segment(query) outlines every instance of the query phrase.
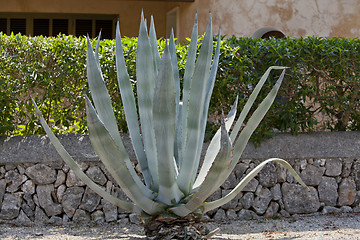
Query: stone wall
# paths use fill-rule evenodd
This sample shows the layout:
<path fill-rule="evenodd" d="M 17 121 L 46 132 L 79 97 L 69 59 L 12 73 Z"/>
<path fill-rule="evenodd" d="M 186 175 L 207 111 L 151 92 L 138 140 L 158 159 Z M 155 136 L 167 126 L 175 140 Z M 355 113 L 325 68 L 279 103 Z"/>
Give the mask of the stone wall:
<path fill-rule="evenodd" d="M 249 157 L 254 150 L 253 146 L 248 146 L 244 153 L 245 159 L 241 159 L 233 172 L 221 188 L 211 196 L 209 200 L 215 200 L 226 194 L 250 171 L 261 162 L 262 157 L 284 156 L 300 175 L 309 187 L 309 191 L 299 185 L 283 167 L 275 163 L 268 164 L 245 188 L 234 200 L 218 209 L 209 212 L 208 217 L 218 220 L 245 218 L 288 216 L 295 214 L 347 212 L 360 212 L 360 161 L 359 146 L 360 134 L 356 132 L 342 136 L 335 134 L 335 138 L 326 137 L 322 134 L 318 135 L 309 135 L 294 137 L 283 135 L 269 141 L 256 149 L 256 160 Z M 2 138 L 0 144 L 0 220 L 15 220 L 19 222 L 27 222 L 32 221 L 59 224 L 73 221 L 82 223 L 91 221 L 100 222 L 124 221 L 138 222 L 136 215 L 125 212 L 101 198 L 79 180 L 64 162 L 59 160 L 45 137 L 41 136 Z M 126 197 L 107 171 L 92 152 L 82 153 L 88 146 L 88 138 L 84 136 L 63 136 L 62 141 L 67 144 L 85 172 L 92 179 L 113 195 L 126 199 Z M 318 150 L 309 151 L 309 148 L 301 148 L 301 143 L 296 141 L 306 138 L 312 139 L 306 139 L 306 144 L 313 142 L 312 148 L 316 148 L 315 144 L 328 148 L 340 147 L 332 157 L 326 156 L 326 152 Z M 302 151 L 301 158 L 292 158 L 290 153 L 282 144 L 282 140 L 290 149 L 292 144 L 297 144 L 297 148 Z M 353 143 L 345 146 L 342 138 Z"/>

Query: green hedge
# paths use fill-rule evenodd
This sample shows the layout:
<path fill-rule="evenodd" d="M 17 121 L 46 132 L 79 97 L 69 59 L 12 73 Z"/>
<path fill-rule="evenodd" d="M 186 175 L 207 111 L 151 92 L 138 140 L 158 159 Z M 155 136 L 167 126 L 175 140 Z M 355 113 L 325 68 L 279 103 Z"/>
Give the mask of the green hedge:
<path fill-rule="evenodd" d="M 213 132 L 218 125 L 219 115 L 223 109 L 226 113 L 238 94 L 240 98 L 239 112 L 258 80 L 268 67 L 272 65 L 289 66 L 285 81 L 273 106 L 253 137 L 255 142 L 272 135 L 275 129 L 294 133 L 318 130 L 360 130 L 360 113 L 359 92 L 360 84 L 358 75 L 360 68 L 359 59 L 360 40 L 339 38 L 318 38 L 314 37 L 302 38 L 271 39 L 265 40 L 260 39 L 231 37 L 233 38 L 223 38 L 221 45 L 221 56 L 219 69 L 210 108 L 210 121 L 208 133 Z M 43 132 L 33 112 L 30 96 L 34 97 L 40 105 L 44 115 L 57 133 L 86 133 L 86 120 L 84 114 L 84 94 L 88 92 L 85 68 L 85 39 L 62 35 L 55 38 L 29 37 L 18 35 L 7 36 L 0 33 L 0 135 L 38 134 Z M 114 103 L 114 107 L 121 131 L 126 132 L 126 125 L 117 85 L 114 54 L 114 40 L 102 40 L 100 47 L 100 62 L 106 83 Z M 135 81 L 136 38 L 123 38 L 124 50 L 130 76 Z M 188 45 L 179 43 L 178 50 L 180 71 L 182 74 Z M 257 103 L 264 97 L 279 74 L 279 72 L 272 74 L 272 80 L 265 86 Z M 161 49 L 165 41 L 160 41 Z"/>

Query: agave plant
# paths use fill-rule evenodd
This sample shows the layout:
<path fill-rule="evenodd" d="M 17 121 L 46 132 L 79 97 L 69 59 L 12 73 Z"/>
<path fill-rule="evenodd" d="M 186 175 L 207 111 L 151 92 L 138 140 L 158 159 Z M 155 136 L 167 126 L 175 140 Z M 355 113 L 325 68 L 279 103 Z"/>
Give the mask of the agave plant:
<path fill-rule="evenodd" d="M 220 187 L 234 169 L 250 137 L 272 104 L 284 77 L 285 67 L 271 66 L 261 78 L 235 122 L 237 99 L 226 118 L 222 116 L 221 127 L 211 141 L 202 164 L 200 160 L 204 137 L 209 105 L 218 66 L 220 50 L 220 29 L 215 52 L 213 58 L 213 41 L 211 17 L 197 58 L 198 30 L 196 15 L 192 35 L 181 89 L 174 38 L 172 33 L 161 58 L 159 54 L 153 18 L 147 33 L 146 21 L 142 15 L 138 40 L 136 63 L 136 81 L 138 110 L 124 59 L 119 24 L 116 29 L 116 48 L 115 55 L 119 86 L 129 132 L 138 163 L 141 169 L 141 175 L 137 174 L 125 148 L 118 130 L 111 101 L 103 79 L 98 57 L 99 38 L 94 53 L 89 39 L 87 39 L 87 75 L 93 103 L 86 97 L 87 120 L 90 138 L 95 151 L 110 173 L 132 202 L 128 202 L 112 196 L 95 183 L 84 173 L 62 145 L 50 129 L 35 103 L 36 113 L 39 117 L 42 125 L 59 154 L 81 180 L 106 200 L 121 208 L 138 214 L 143 221 L 148 237 L 154 239 L 164 239 L 166 234 L 174 238 L 178 236 L 185 238 L 184 228 L 189 230 L 188 226 L 206 213 L 232 200 L 257 173 L 271 160 L 284 165 L 301 184 L 305 186 L 301 179 L 287 162 L 281 159 L 270 159 L 263 162 L 249 173 L 229 194 L 215 201 L 206 203 L 206 199 Z M 243 123 L 260 90 L 273 69 L 281 69 L 282 73 L 274 86 L 243 127 Z M 172 230 L 168 233 L 164 229 L 169 226 L 180 225 L 179 235 Z"/>

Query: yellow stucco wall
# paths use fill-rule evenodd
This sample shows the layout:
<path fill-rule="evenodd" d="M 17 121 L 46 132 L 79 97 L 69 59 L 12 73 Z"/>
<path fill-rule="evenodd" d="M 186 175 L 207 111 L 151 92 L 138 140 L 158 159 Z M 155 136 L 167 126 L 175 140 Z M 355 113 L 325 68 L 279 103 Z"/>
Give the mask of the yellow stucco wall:
<path fill-rule="evenodd" d="M 157 26 L 156 28 L 159 36 L 165 36 L 166 30 L 166 13 L 174 7 L 177 3 L 165 2 L 134 1 L 112 0 L 35 0 L 0 0 L 0 18 L 2 13 L 51 13 L 78 14 L 113 14 L 119 16 L 122 35 L 131 36 L 137 36 L 140 23 L 140 19 L 141 11 L 144 10 L 145 17 L 149 18 L 153 15 Z"/>
<path fill-rule="evenodd" d="M 0 18 L 2 12 L 45 13 L 106 14 L 119 15 L 122 34 L 129 36 L 137 36 L 141 10 L 143 9 L 147 18 L 153 13 L 156 23 L 158 36 L 166 36 L 166 13 L 175 7 L 179 8 L 179 27 L 178 35 L 180 39 L 190 36 L 195 12 L 198 11 L 199 21 L 199 33 L 203 33 L 207 24 L 209 11 L 212 12 L 215 33 L 220 25 L 224 35 L 250 36 L 257 30 L 263 27 L 273 27 L 280 30 L 287 36 L 318 36 L 329 37 L 338 36 L 354 38 L 360 37 L 360 0 L 195 0 L 195 2 L 174 2 L 152 1 L 118 0 L 26 0 L 0 0 Z"/>
<path fill-rule="evenodd" d="M 221 26 L 222 34 L 241 36 L 250 36 L 257 30 L 263 27 L 273 27 L 282 31 L 285 35 L 298 37 L 303 36 L 310 36 L 335 37 L 340 36 L 354 38 L 360 37 L 360 0 L 196 0 L 194 4 L 188 5 L 181 3 L 181 8 L 180 23 L 182 26 L 181 36 L 187 36 L 190 34 L 192 22 L 187 19 L 193 19 L 194 13 L 198 10 L 200 31 L 203 32 L 207 23 L 207 16 L 209 11 L 212 11 L 214 30 Z"/>

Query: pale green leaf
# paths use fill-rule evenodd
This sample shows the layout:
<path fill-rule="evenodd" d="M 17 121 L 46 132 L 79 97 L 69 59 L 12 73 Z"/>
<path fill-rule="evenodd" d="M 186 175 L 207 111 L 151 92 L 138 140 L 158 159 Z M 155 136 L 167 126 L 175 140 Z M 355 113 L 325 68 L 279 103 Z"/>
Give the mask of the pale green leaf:
<path fill-rule="evenodd" d="M 117 76 L 122 102 L 124 108 L 126 119 L 127 124 L 129 131 L 130 136 L 136 156 L 138 161 L 146 184 L 149 188 L 152 184 L 152 181 L 142 141 L 139 128 L 137 111 L 133 91 L 130 80 L 125 63 L 119 26 L 119 22 L 118 21 L 116 31 L 116 41 L 115 54 L 116 62 Z"/>
<path fill-rule="evenodd" d="M 304 186 L 305 189 L 309 189 L 307 187 L 293 168 L 285 160 L 277 158 L 273 158 L 265 161 L 260 164 L 241 180 L 239 184 L 229 193 L 225 196 L 217 200 L 212 202 L 204 203 L 203 208 L 203 213 L 205 213 L 223 205 L 234 199 L 250 181 L 252 179 L 256 176 L 267 163 L 274 161 L 279 163 L 288 169 L 294 177 L 300 184 Z"/>
<path fill-rule="evenodd" d="M 127 155 L 123 155 L 119 149 L 111 136 L 97 115 L 89 100 L 86 97 L 87 120 L 89 131 L 89 135 L 94 149 L 105 166 L 127 196 L 148 214 L 155 214 L 161 211 L 165 206 L 150 199 L 155 197 L 155 193 L 153 193 L 145 187 L 138 177 L 138 175 L 134 176 L 129 172 L 134 166 L 125 164 L 125 159 L 129 159 Z"/>
<path fill-rule="evenodd" d="M 35 109 L 35 113 L 37 114 L 44 129 L 51 142 L 57 151 L 64 161 L 74 172 L 76 176 L 80 179 L 94 191 L 106 200 L 115 205 L 125 210 L 137 213 L 141 213 L 142 210 L 134 204 L 132 203 L 121 200 L 113 196 L 108 193 L 101 187 L 92 181 L 81 169 L 71 156 L 65 149 L 58 139 L 47 124 L 36 104 L 34 100 L 32 99 Z"/>

